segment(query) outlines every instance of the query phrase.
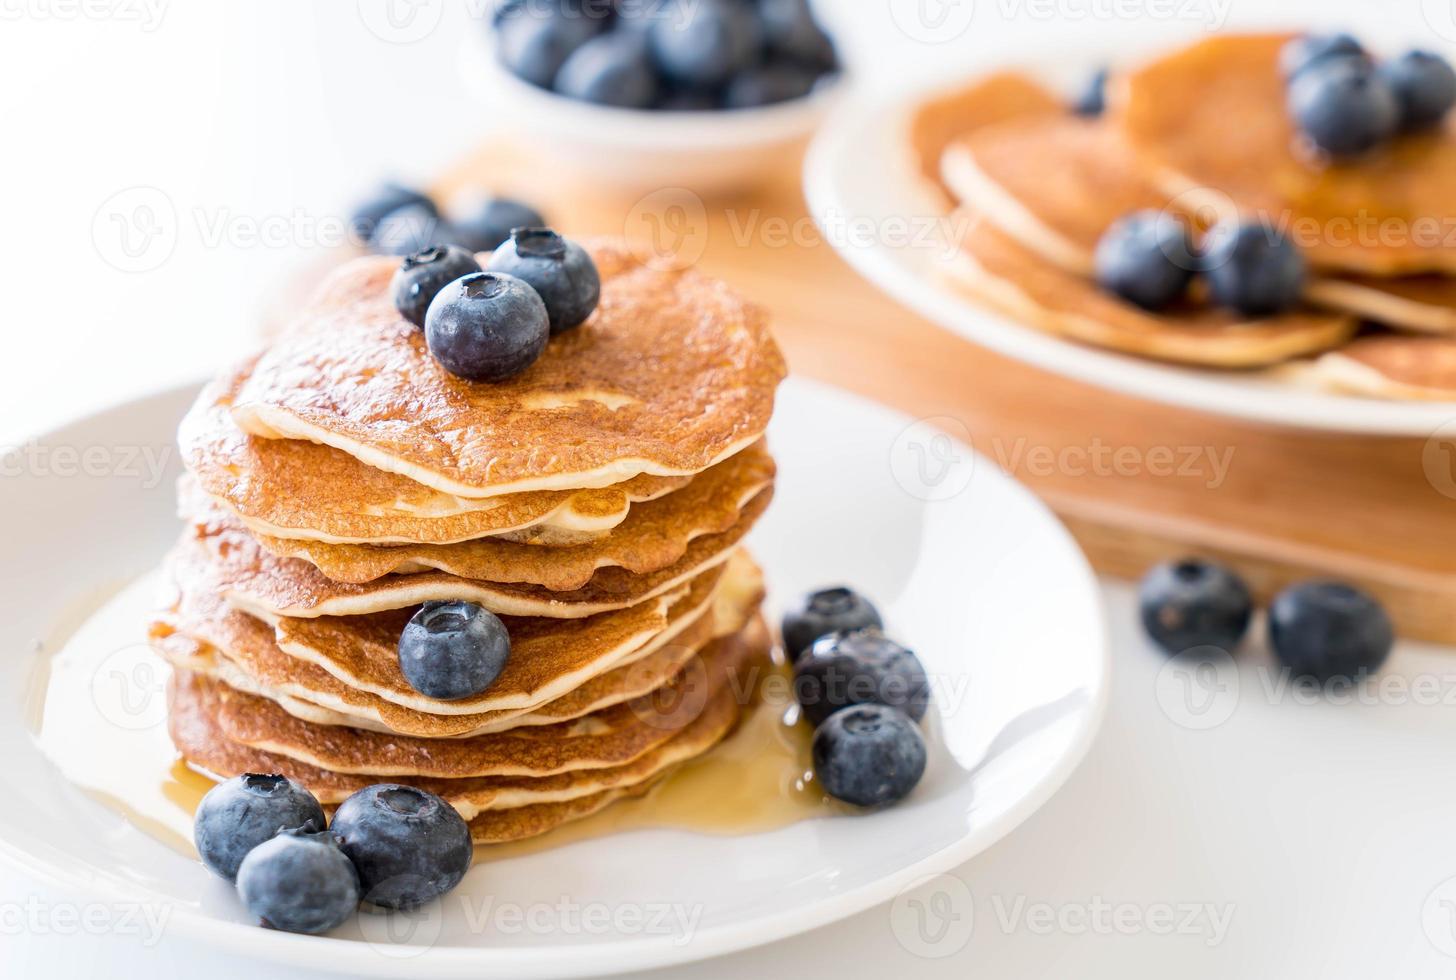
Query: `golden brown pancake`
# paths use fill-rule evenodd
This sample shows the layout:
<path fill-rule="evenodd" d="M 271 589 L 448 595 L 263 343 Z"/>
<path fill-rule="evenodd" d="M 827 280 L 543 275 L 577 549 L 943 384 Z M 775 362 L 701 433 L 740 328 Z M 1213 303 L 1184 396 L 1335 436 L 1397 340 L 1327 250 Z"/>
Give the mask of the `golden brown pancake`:
<path fill-rule="evenodd" d="M 1301 139 L 1286 107 L 1286 85 L 1279 67 L 1279 54 L 1292 35 L 1228 35 L 1213 37 L 1156 60 L 1124 77 L 1113 89 L 1112 107 L 1118 126 L 1168 195 L 1186 195 L 1191 204 L 1227 211 L 1229 202 L 1287 231 L 1318 268 L 1384 276 L 1428 272 L 1456 273 L 1456 238 L 1449 220 L 1456 208 L 1456 121 L 1435 132 L 1405 135 L 1359 159 L 1333 162 L 1312 151 Z"/>
<path fill-rule="evenodd" d="M 907 123 L 906 137 L 914 170 L 919 175 L 929 197 L 946 213 L 955 207 L 956 193 L 942 179 L 941 160 L 948 146 L 964 134 L 1003 120 L 1022 116 L 1063 114 L 1066 109 L 1055 95 L 1025 76 L 1010 72 L 1002 72 L 935 94 L 917 106 Z"/>
<path fill-rule="evenodd" d="M 204 491 L 227 506 L 255 533 L 334 543 L 411 543 L 446 544 L 494 535 L 547 544 L 581 542 L 609 530 L 624 520 L 631 503 L 654 499 L 685 485 L 690 478 L 643 475 L 618 485 L 594 490 L 540 491 L 473 500 L 442 493 L 395 474 L 369 467 L 340 450 L 305 441 L 255 438 L 238 429 L 231 416 L 232 400 L 252 369 L 252 360 L 207 386 L 180 426 L 179 441 L 186 465 Z"/>
<path fill-rule="evenodd" d="M 1456 279 L 1437 275 L 1398 278 L 1355 277 L 1334 279 L 1328 278 L 1311 281 L 1306 291 L 1307 301 L 1321 306 L 1351 313 L 1373 322 L 1404 331 L 1436 335 L 1456 335 Z"/>
<path fill-rule="evenodd" d="M 486 538 L 452 545 L 405 545 L 401 546 L 339 545 L 256 536 L 261 545 L 276 556 L 305 559 L 334 581 L 362 585 L 390 574 L 439 571 L 469 579 L 538 585 L 557 592 L 584 588 L 598 570 L 614 566 L 639 575 L 658 571 L 680 560 L 695 537 L 726 532 L 738 522 L 743 507 L 774 480 L 775 463 L 760 443 L 693 477 L 686 487 L 653 501 L 637 504 L 623 524 L 586 545 L 552 548 Z"/>
<path fill-rule="evenodd" d="M 1370 335 L 1359 338 L 1342 348 L 1324 355 L 1308 365 L 1302 365 L 1297 379 L 1339 392 L 1389 400 L 1428 401 L 1456 401 L 1456 338 L 1385 335 Z"/>
<path fill-rule="evenodd" d="M 1247 322 L 1231 312 L 1195 301 L 1162 313 L 1149 313 L 1099 288 L 1094 282 L 1054 266 L 987 222 L 967 222 L 969 231 L 948 270 L 952 280 L 985 303 L 1029 325 L 1088 344 L 1170 362 L 1221 368 L 1249 368 L 1271 365 L 1304 354 L 1327 350 L 1346 341 L 1357 327 L 1352 318 L 1340 315 L 1298 312 Z"/>
<path fill-rule="evenodd" d="M 535 365 L 511 380 L 496 384 L 471 383 L 448 374 L 430 355 L 421 332 L 398 315 L 388 289 L 397 262 L 384 258 L 361 258 L 338 271 L 295 324 L 258 361 L 235 401 L 233 415 L 242 430 L 264 438 L 296 438 L 335 446 L 375 468 L 397 473 L 445 493 L 474 498 L 541 490 L 565 490 L 611 486 L 643 474 L 692 475 L 755 443 L 765 431 L 786 366 L 769 332 L 766 315 L 722 284 L 693 271 L 659 271 L 640 264 L 624 244 L 600 240 L 587 243 L 603 279 L 601 304 L 588 323 L 553 339 Z"/>
<path fill-rule="evenodd" d="M 458 600 L 474 602 L 499 615 L 576 619 L 625 608 L 670 592 L 693 578 L 726 562 L 772 500 L 772 487 L 762 490 L 741 512 L 739 521 L 727 531 L 693 539 L 679 561 L 657 572 L 639 576 L 617 567 L 601 568 L 582 589 L 555 592 L 535 585 L 496 583 L 461 578 L 438 572 L 388 576 L 360 586 L 332 581 L 309 562 L 270 555 L 228 515 L 216 511 L 193 519 L 193 534 L 206 549 L 219 588 L 233 605 L 262 618 L 364 615 L 420 605 L 427 601 Z"/>

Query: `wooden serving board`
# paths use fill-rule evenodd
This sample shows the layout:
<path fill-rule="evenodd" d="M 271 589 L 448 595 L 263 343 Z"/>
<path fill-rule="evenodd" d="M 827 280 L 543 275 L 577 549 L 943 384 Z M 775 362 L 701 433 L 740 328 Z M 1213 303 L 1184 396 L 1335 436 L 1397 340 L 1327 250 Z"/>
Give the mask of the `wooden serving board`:
<path fill-rule="evenodd" d="M 908 312 L 855 274 L 817 234 L 799 193 L 799 159 L 786 157 L 782 182 L 743 196 L 704 201 L 682 191 L 664 190 L 642 199 L 576 183 L 550 161 L 504 146 L 488 146 L 445 175 L 436 189 L 441 200 L 484 190 L 516 194 L 540 205 L 564 233 L 625 235 L 648 253 L 695 264 L 772 310 L 778 336 L 794 372 L 859 392 L 919 418 L 948 417 L 964 425 L 977 449 L 1043 497 L 1069 527 L 1100 571 L 1134 579 L 1154 562 L 1197 552 L 1229 561 L 1242 571 L 1262 598 L 1301 577 L 1335 577 L 1363 586 L 1386 602 L 1404 637 L 1456 644 L 1456 439 L 1444 446 L 1417 439 L 1330 434 L 1263 427 L 1155 404 L 1071 381 L 989 352 Z"/>

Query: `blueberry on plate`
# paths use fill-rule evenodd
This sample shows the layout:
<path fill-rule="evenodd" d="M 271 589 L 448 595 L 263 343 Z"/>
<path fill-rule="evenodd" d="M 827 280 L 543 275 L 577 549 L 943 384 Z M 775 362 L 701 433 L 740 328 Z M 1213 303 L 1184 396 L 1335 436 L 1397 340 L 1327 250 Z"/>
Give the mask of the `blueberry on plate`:
<path fill-rule="evenodd" d="M 366 244 L 372 240 L 378 223 L 388 214 L 412 205 L 437 215 L 436 206 L 428 196 L 417 190 L 394 183 L 384 183 L 370 197 L 356 204 L 351 214 L 349 228 L 357 243 Z"/>
<path fill-rule="evenodd" d="M 1186 226 L 1169 213 L 1145 209 L 1125 216 L 1114 223 L 1099 240 L 1094 258 L 1096 280 L 1101 287 L 1142 308 L 1153 311 L 1163 309 L 1185 294 L 1197 266 Z"/>
<path fill-rule="evenodd" d="M 239 867 L 248 853 L 283 830 L 301 829 L 322 830 L 326 825 L 325 814 L 317 800 L 301 785 L 281 775 L 247 773 L 213 786 L 201 801 L 194 817 L 194 843 L 205 867 L 231 882 L 237 877 Z"/>
<path fill-rule="evenodd" d="M 840 586 L 816 591 L 803 596 L 796 605 L 786 612 L 782 621 L 782 632 L 786 654 L 792 659 L 796 659 L 821 637 L 831 633 L 883 628 L 883 623 L 879 613 L 871 603 L 857 592 L 847 587 Z"/>
<path fill-rule="evenodd" d="M 503 197 L 493 197 L 480 202 L 471 208 L 466 215 L 453 221 L 452 226 L 457 244 L 475 253 L 493 251 L 506 241 L 514 227 L 541 227 L 547 222 L 538 211 L 521 201 Z"/>
<path fill-rule="evenodd" d="M 923 667 L 912 652 L 874 629 L 838 632 L 818 638 L 794 663 L 795 694 L 805 717 L 817 726 L 833 714 L 853 705 L 874 703 L 898 708 L 917 721 L 925 714 L 930 697 L 929 682 Z"/>
<path fill-rule="evenodd" d="M 658 99 L 659 81 L 650 59 L 645 40 L 633 32 L 611 32 L 590 39 L 574 51 L 559 71 L 554 82 L 555 91 L 564 96 L 597 104 L 622 108 L 647 109 Z"/>
<path fill-rule="evenodd" d="M 510 239 L 499 246 L 487 263 L 489 270 L 514 276 L 526 282 L 539 294 L 547 309 L 551 335 L 557 335 L 583 324 L 596 309 L 599 302 L 601 284 L 598 271 L 590 255 L 579 245 L 546 228 L 534 227 L 513 229 Z"/>
<path fill-rule="evenodd" d="M 1106 106 L 1106 86 L 1109 76 L 1109 70 L 1105 67 L 1097 70 L 1087 81 L 1083 90 L 1072 102 L 1072 110 L 1075 114 L 1086 117 L 1098 117 L 1104 113 Z"/>
<path fill-rule="evenodd" d="M 1368 63 L 1357 59 L 1326 59 L 1301 71 L 1291 83 L 1288 94 L 1289 110 L 1301 132 L 1319 149 L 1335 157 L 1348 157 L 1362 154 L 1386 142 L 1395 132 L 1401 120 L 1401 106 L 1387 78 Z"/>
<path fill-rule="evenodd" d="M 1261 222 L 1239 224 L 1227 223 L 1216 226 L 1208 235 L 1199 265 L 1215 302 L 1249 316 L 1268 316 L 1288 310 L 1298 303 L 1303 293 L 1307 272 L 1305 259 L 1295 244 L 1277 230 Z"/>
<path fill-rule="evenodd" d="M 663 74 L 681 83 L 702 86 L 720 85 L 756 60 L 763 46 L 762 27 L 751 5 L 737 0 L 677 0 L 665 8 L 662 14 L 652 22 L 648 35 L 652 56 Z"/>
<path fill-rule="evenodd" d="M 543 300 L 530 285 L 511 275 L 483 271 L 454 281 L 442 289 L 428 308 L 425 323 L 426 342 L 433 357 L 449 372 L 468 381 L 500 382 L 523 372 L 539 359 L 550 337 L 549 317 Z"/>
<path fill-rule="evenodd" d="M 453 231 L 445 220 L 438 215 L 433 206 L 407 205 L 384 216 L 375 226 L 369 245 L 377 253 L 403 257 L 437 245 L 450 244 L 453 237 Z"/>
<path fill-rule="evenodd" d="M 361 790 L 344 800 L 335 813 L 331 830 L 358 872 L 362 899 L 372 905 L 393 909 L 414 909 L 454 888 L 469 869 L 473 852 L 470 832 L 464 819 L 448 802 L 434 794 L 413 787 L 381 783 Z"/>
<path fill-rule="evenodd" d="M 838 67 L 838 58 L 833 41 L 816 20 L 808 0 L 759 0 L 759 10 L 764 39 L 770 51 L 821 73 Z"/>
<path fill-rule="evenodd" d="M 1358 40 L 1348 33 L 1333 33 L 1329 34 L 1307 34 L 1288 42 L 1280 53 L 1280 68 L 1285 78 L 1290 81 L 1303 70 L 1330 59 L 1352 59 L 1369 64 L 1370 57 Z"/>
<path fill-rule="evenodd" d="M 246 908 L 267 927 L 289 932 L 315 935 L 327 932 L 341 925 L 358 907 L 360 900 L 360 882 L 354 866 L 331 832 L 286 831 L 253 849 L 243 861 L 237 876 L 237 890 Z"/>
<path fill-rule="evenodd" d="M 505 626 L 497 616 L 473 603 L 458 601 L 428 602 L 412 617 L 403 630 L 398 647 L 398 661 L 405 680 L 422 695 L 439 700 L 450 701 L 471 697 L 487 689 L 501 673 L 510 655 L 510 640 Z"/>
<path fill-rule="evenodd" d="M 1276 658 L 1297 676 L 1312 678 L 1321 682 L 1338 679 L 1354 679 L 1379 669 L 1390 654 L 1394 641 L 1394 630 L 1386 611 L 1376 599 L 1353 587 L 1337 582 L 1315 581 L 1293 586 L 1277 596 L 1269 609 L 1269 639 Z"/>
<path fill-rule="evenodd" d="M 815 776 L 830 796 L 860 807 L 874 807 L 895 803 L 907 796 L 919 782 L 926 768 L 927 752 L 923 737 L 910 717 L 898 709 L 878 704 L 862 704 L 837 712 L 817 728 L 812 741 L 812 757 Z"/>
<path fill-rule="evenodd" d="M 570 55 L 585 42 L 598 34 L 604 24 L 604 18 L 589 15 L 575 5 L 565 4 L 554 7 L 544 7 L 538 4 L 524 4 L 508 14 L 497 24 L 497 57 L 506 68 L 518 77 L 541 88 L 550 89 L 560 69 Z"/>
<path fill-rule="evenodd" d="M 812 92 L 820 75 L 816 70 L 790 62 L 779 62 L 749 68 L 734 76 L 725 90 L 723 102 L 727 109 L 744 109 L 779 104 L 808 96 Z"/>
<path fill-rule="evenodd" d="M 457 246 L 434 246 L 406 257 L 392 279 L 391 290 L 396 308 L 406 320 L 423 328 L 427 311 L 431 302 L 443 287 L 458 278 L 482 271 L 473 254 Z"/>
<path fill-rule="evenodd" d="M 1156 565 L 1142 580 L 1139 592 L 1140 617 L 1145 630 L 1157 645 L 1170 655 L 1178 655 L 1197 647 L 1212 647 L 1231 653 L 1236 649 L 1247 632 L 1253 611 L 1253 600 L 1247 587 L 1237 575 L 1225 566 L 1202 559 L 1190 558 Z"/>
<path fill-rule="evenodd" d="M 1430 52 L 1414 50 L 1379 65 L 1377 72 L 1394 92 L 1400 108 L 1400 127 L 1408 131 L 1426 128 L 1439 123 L 1456 103 L 1456 70 L 1442 57 Z"/>

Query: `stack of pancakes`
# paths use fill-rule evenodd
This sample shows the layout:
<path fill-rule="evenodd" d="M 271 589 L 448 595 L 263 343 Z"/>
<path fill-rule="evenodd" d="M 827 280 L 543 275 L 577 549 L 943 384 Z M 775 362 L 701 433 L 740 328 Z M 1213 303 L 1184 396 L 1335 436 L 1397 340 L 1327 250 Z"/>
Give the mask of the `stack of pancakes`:
<path fill-rule="evenodd" d="M 405 782 L 438 793 L 461 811 L 479 842 L 519 840 L 641 792 L 727 736 L 750 703 L 754 671 L 766 661 L 770 640 L 759 614 L 761 575 L 740 544 L 770 502 L 776 468 L 762 440 L 785 367 L 761 311 L 705 276 L 649 269 L 612 242 L 591 242 L 603 283 L 601 306 L 586 325 L 552 340 L 540 362 L 502 385 L 474 384 L 448 375 L 430 356 L 421 333 L 395 312 L 389 287 L 396 260 L 363 258 L 339 270 L 270 348 L 205 389 L 179 432 L 187 468 L 178 497 L 186 531 L 167 563 L 169 591 L 150 628 L 153 647 L 176 668 L 169 693 L 171 735 L 189 765 L 217 779 L 248 771 L 286 773 L 332 805 L 372 782 Z M 502 617 L 512 641 L 508 664 L 486 691 L 462 701 L 433 701 L 407 684 L 396 659 L 400 633 L 423 602 L 467 599 Z"/>
<path fill-rule="evenodd" d="M 1377 397 L 1456 399 L 1456 227 L 1450 223 L 1456 196 L 1456 120 L 1433 132 L 1407 135 L 1354 161 L 1324 160 L 1303 144 L 1286 108 L 1280 53 L 1294 35 L 1232 35 L 1210 38 L 1114 76 L 1109 83 L 1109 111 L 1097 119 L 1074 115 L 1060 97 L 1026 76 L 1005 72 L 941 94 L 919 106 L 908 127 L 917 177 L 941 207 L 958 209 L 958 251 L 948 270 L 953 280 L 982 301 L 1034 326 L 1089 344 L 1176 363 L 1219 368 L 1278 368 L 1283 376 Z M 1169 210 L 1201 228 L 1230 217 L 1261 220 L 1292 237 L 1312 267 L 1303 306 L 1280 315 L 1252 319 L 1212 306 L 1195 293 L 1187 304 L 1155 313 L 1145 311 L 1097 287 L 1092 256 L 1102 234 L 1121 216 L 1140 209 Z"/>

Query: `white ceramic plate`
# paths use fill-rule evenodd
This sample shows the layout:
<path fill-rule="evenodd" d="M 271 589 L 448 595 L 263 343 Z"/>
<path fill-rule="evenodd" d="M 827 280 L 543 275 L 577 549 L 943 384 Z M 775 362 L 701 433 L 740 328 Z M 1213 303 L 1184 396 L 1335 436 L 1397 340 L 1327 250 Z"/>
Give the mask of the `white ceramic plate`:
<path fill-rule="evenodd" d="M 1427 436 L 1456 417 L 1456 404 L 1391 402 L 1306 390 L 1267 376 L 1183 368 L 1084 346 L 1046 334 L 978 305 L 940 279 L 935 270 L 948 246 L 946 228 L 926 222 L 926 205 L 908 175 L 907 151 L 896 136 L 908 112 L 928 91 L 954 80 L 941 79 L 875 105 L 847 104 L 829 118 L 812 146 L 805 165 L 806 192 L 812 212 L 834 248 L 862 275 L 909 308 L 948 329 L 1002 354 L 1093 385 L 1164 403 L 1263 423 L 1351 432 Z M 1079 50 L 1048 53 L 1032 63 L 978 64 L 974 72 L 960 66 L 963 79 L 1008 66 L 1018 69 L 1070 93 L 1100 64 L 1133 64 L 1139 56 L 1189 42 L 1187 38 L 1120 46 L 1116 51 Z M 1372 27 L 1362 37 L 1386 34 Z"/>
<path fill-rule="evenodd" d="M 42 649 L 87 598 L 151 570 L 179 532 L 173 506 L 174 452 L 164 479 L 149 479 L 140 461 L 170 450 L 175 424 L 194 394 L 184 389 L 133 402 L 41 438 L 27 458 L 8 458 L 0 492 L 0 529 L 8 559 L 0 572 L 0 638 L 10 655 L 0 660 L 0 749 L 6 760 L 6 804 L 0 808 L 0 854 L 28 872 L 93 899 L 168 911 L 167 933 L 197 937 L 224 952 L 361 976 L 542 978 L 638 970 L 711 956 L 790 936 L 886 901 L 924 875 L 953 868 L 998 840 L 1045 802 L 1083 758 L 1104 711 L 1109 669 L 1104 624 L 1094 577 L 1071 538 L 1039 501 L 961 444 L 883 408 L 828 388 L 793 382 L 785 386 L 771 438 L 782 471 L 776 503 L 751 541 L 776 598 L 837 581 L 853 583 L 878 600 L 894 633 L 917 650 L 936 682 L 928 773 L 910 800 L 874 815 L 821 818 L 767 833 L 727 838 L 680 831 L 633 831 L 477 865 L 458 890 L 421 916 L 349 925 L 339 931 L 367 939 L 298 937 L 251 926 L 228 886 L 69 783 L 37 748 L 33 694 L 51 651 Z M 609 916 L 607 929 L 569 926 L 561 902 Z M 492 911 L 505 904 L 539 918 L 515 929 Z M 78 469 L 58 447 L 70 447 L 93 463 Z M 679 912 L 694 923 L 689 930 L 671 926 Z"/>

